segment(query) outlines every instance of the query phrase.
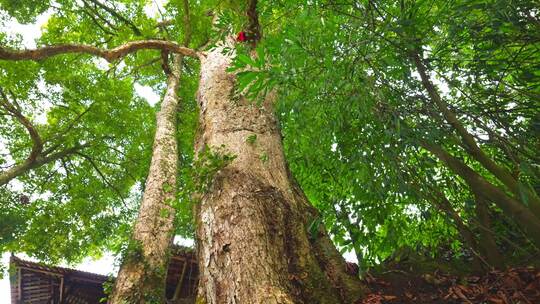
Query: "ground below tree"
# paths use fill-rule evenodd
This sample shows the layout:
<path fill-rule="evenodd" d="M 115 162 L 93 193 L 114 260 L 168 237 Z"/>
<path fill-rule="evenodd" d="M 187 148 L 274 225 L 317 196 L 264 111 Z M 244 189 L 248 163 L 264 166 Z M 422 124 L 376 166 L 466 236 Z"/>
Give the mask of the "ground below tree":
<path fill-rule="evenodd" d="M 461 274 L 444 272 L 439 270 L 426 272 L 410 271 L 410 267 L 406 263 L 400 264 L 398 263 L 389 268 L 371 273 L 367 273 L 364 277 L 365 284 L 370 288 L 370 293 L 359 303 L 366 304 L 405 303 L 481 303 L 500 304 L 523 303 L 531 304 L 540 302 L 540 270 L 536 267 L 522 267 L 508 268 L 504 270 L 494 270 L 478 274 Z"/>

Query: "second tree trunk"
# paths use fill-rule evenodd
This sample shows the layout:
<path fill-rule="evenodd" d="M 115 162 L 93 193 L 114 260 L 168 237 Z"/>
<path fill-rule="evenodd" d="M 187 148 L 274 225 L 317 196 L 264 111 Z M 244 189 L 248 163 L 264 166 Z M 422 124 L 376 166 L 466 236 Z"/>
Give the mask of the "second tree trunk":
<path fill-rule="evenodd" d="M 161 108 L 157 114 L 156 131 L 153 147 L 152 159 L 138 216 L 135 223 L 131 242 L 127 249 L 109 303 L 163 303 L 165 296 L 164 292 L 166 269 L 168 260 L 167 255 L 173 236 L 175 211 L 173 204 L 176 197 L 176 181 L 178 156 L 176 139 L 178 98 L 177 91 L 179 86 L 181 57 L 176 55 L 167 80 L 167 90 L 162 102 Z"/>

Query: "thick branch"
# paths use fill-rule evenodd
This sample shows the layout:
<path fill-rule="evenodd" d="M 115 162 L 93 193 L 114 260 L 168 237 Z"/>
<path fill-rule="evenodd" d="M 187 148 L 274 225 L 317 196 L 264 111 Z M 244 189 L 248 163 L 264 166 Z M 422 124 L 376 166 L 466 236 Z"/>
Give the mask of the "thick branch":
<path fill-rule="evenodd" d="M 496 242 L 494 236 L 484 229 L 480 229 L 480 235 L 482 240 L 481 245 L 482 245 L 481 249 L 486 257 L 488 261 L 492 266 L 500 269 L 504 267 L 504 260 L 500 253 Z M 476 202 L 475 211 L 478 221 L 481 225 L 490 229 L 491 225 L 491 220 L 489 214 L 489 210 L 488 203 L 481 193 L 474 193 Z"/>
<path fill-rule="evenodd" d="M 113 61 L 121 58 L 130 53 L 145 49 L 151 49 L 162 50 L 180 54 L 186 56 L 197 57 L 197 52 L 191 49 L 184 47 L 172 42 L 161 40 L 141 40 L 128 42 L 118 47 L 109 50 L 105 49 L 101 49 L 91 45 L 71 44 L 63 44 L 47 46 L 41 48 L 29 50 L 11 50 L 6 48 L 0 47 L 0 59 L 16 61 L 21 60 L 32 60 L 36 61 L 62 54 L 75 53 L 79 53 L 88 54 L 104 58 L 108 61 Z"/>

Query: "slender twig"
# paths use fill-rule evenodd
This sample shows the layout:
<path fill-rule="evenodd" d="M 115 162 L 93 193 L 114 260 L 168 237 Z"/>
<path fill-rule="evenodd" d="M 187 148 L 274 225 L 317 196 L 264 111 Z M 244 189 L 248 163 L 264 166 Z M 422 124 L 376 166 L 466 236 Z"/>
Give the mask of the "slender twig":
<path fill-rule="evenodd" d="M 125 200 L 123 196 L 117 188 L 113 185 L 110 182 L 101 171 L 97 165 L 91 157 L 87 155 L 80 152 L 76 152 L 76 154 L 82 157 L 87 160 L 96 171 L 106 185 L 118 195 L 124 205 L 126 206 Z"/>
<path fill-rule="evenodd" d="M 102 3 L 96 0 L 88 0 L 101 8 L 106 11 L 114 17 L 121 21 L 130 27 L 136 35 L 141 36 L 142 36 L 142 33 L 140 29 L 132 22 L 119 13 L 113 9 Z"/>
<path fill-rule="evenodd" d="M 116 34 L 110 31 L 100 24 L 96 18 L 89 12 L 85 9 L 82 9 L 83 13 L 84 13 L 91 19 L 93 23 L 101 29 L 105 34 L 112 35 L 116 35 Z"/>

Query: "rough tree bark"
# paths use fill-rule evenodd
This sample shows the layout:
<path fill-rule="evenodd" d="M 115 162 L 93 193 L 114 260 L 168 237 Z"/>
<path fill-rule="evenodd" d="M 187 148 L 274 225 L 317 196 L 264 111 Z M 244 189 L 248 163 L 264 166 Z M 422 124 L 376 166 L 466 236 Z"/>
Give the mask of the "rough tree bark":
<path fill-rule="evenodd" d="M 164 292 L 166 269 L 168 258 L 168 252 L 173 236 L 175 210 L 172 205 L 176 197 L 176 183 L 178 158 L 176 133 L 177 127 L 176 117 L 178 105 L 178 91 L 182 56 L 174 55 L 173 65 L 171 66 L 167 81 L 167 89 L 157 116 L 156 128 L 151 163 L 143 197 L 132 235 L 132 242 L 125 255 L 109 303 L 113 304 L 128 303 L 159 303 L 164 301 Z"/>
<path fill-rule="evenodd" d="M 201 194 L 197 209 L 197 228 L 196 235 L 200 271 L 198 303 L 353 303 L 360 298 L 364 290 L 358 279 L 345 273 L 345 262 L 321 226 L 310 234 L 309 226 L 317 216 L 317 212 L 309 203 L 289 173 L 283 152 L 281 137 L 274 111 L 275 94 L 269 94 L 261 105 L 249 101 L 242 96 L 235 97 L 235 76 L 227 71 L 231 61 L 231 55 L 223 54 L 223 47 L 217 47 L 201 58 L 201 75 L 199 87 L 200 124 L 198 137 L 195 147 L 199 155 L 203 150 L 222 147 L 237 158 L 216 173 L 209 188 Z"/>

